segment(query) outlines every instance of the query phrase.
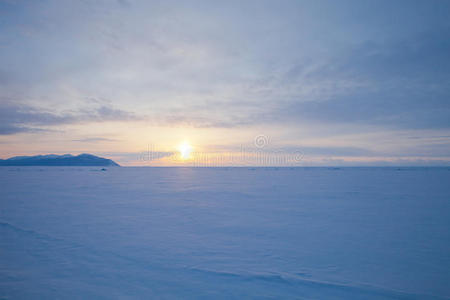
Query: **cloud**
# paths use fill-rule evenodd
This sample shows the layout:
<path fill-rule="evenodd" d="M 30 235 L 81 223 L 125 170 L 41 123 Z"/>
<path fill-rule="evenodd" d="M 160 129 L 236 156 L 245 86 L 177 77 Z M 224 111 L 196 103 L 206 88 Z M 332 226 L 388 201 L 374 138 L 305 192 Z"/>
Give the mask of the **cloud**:
<path fill-rule="evenodd" d="M 250 124 L 248 119 L 244 118 L 240 119 L 236 118 L 228 118 L 225 116 L 208 116 L 207 111 L 196 111 L 194 106 L 191 111 L 187 110 L 184 113 L 171 110 L 161 111 L 157 113 L 139 114 L 115 108 L 112 105 L 101 102 L 95 103 L 94 107 L 76 109 L 57 112 L 25 104 L 17 104 L 10 101 L 1 104 L 0 117 L 0 135 L 8 135 L 26 132 L 33 132 L 50 131 L 52 127 L 56 127 L 60 125 L 111 122 L 124 122 L 143 121 L 156 126 L 181 127 L 208 128 L 232 128 Z M 73 141 L 86 142 L 100 141 L 99 138 L 87 138 L 85 139 L 76 139 Z M 104 141 L 111 140 L 104 138 Z"/>
<path fill-rule="evenodd" d="M 49 127 L 68 124 L 114 121 L 130 121 L 139 119 L 135 114 L 108 106 L 100 106 L 90 109 L 81 109 L 73 111 L 66 111 L 59 113 L 49 111 L 23 104 L 6 103 L 1 105 L 0 116 L 0 134 L 7 135 L 25 132 L 35 132 L 49 130 L 44 127 Z"/>
<path fill-rule="evenodd" d="M 441 37 L 450 35 L 450 28 L 445 28 L 430 32 L 417 34 L 407 38 L 382 43 L 370 41 L 355 45 L 351 48 L 338 51 L 332 56 L 324 58 L 322 62 L 314 61 L 293 66 L 263 84 L 268 87 L 266 95 L 262 95 L 263 105 L 271 109 L 253 116 L 255 122 L 265 121 L 273 123 L 314 121 L 324 123 L 349 123 L 375 125 L 382 127 L 420 129 L 433 128 L 450 128 L 450 41 Z M 266 103 L 276 103 L 273 108 Z"/>
<path fill-rule="evenodd" d="M 86 143 L 106 142 L 114 142 L 118 140 L 108 138 L 96 137 L 90 137 L 92 138 L 89 138 L 75 139 L 71 141 Z"/>
<path fill-rule="evenodd" d="M 128 8 L 131 7 L 131 2 L 130 2 L 126 0 L 117 0 L 118 4 L 124 8 Z"/>
<path fill-rule="evenodd" d="M 43 93 L 49 103 L 59 103 L 62 95 L 69 102 L 76 102 L 77 96 L 94 95 L 114 100 L 114 104 L 124 107 L 131 113 L 149 116 L 152 122 L 169 126 L 188 126 L 206 128 L 229 128 L 255 125 L 313 120 L 329 123 L 352 121 L 383 126 L 421 128 L 447 127 L 450 65 L 450 42 L 444 38 L 450 34 L 450 30 L 436 10 L 448 11 L 448 5 L 441 4 L 433 6 L 417 3 L 407 6 L 385 2 L 375 5 L 357 3 L 338 5 L 328 2 L 314 5 L 287 1 L 276 6 L 265 1 L 256 11 L 254 3 L 247 3 L 237 10 L 233 2 L 213 6 L 204 1 L 193 7 L 188 3 L 149 3 L 120 0 L 116 3 L 87 1 L 62 4 L 56 1 L 28 5 L 7 14 L 11 28 L 3 31 L 13 36 L 18 30 L 17 19 L 21 20 L 21 26 L 36 33 L 33 37 L 20 39 L 27 52 L 17 51 L 18 45 L 14 45 L 3 51 L 0 83 L 4 80 L 5 92 L 24 91 L 26 98 L 39 98 Z M 128 118 L 122 113 L 105 106 L 97 115 L 89 111 L 81 112 L 87 119 Z M 331 18 L 318 21 L 325 7 L 333 7 L 329 12 Z M 348 5 L 361 13 L 349 18 Z M 249 10 L 259 16 L 250 22 L 246 15 Z M 44 53 L 48 55 L 30 56 L 30 53 Z M 318 34 L 326 28 L 331 34 Z M 174 106 L 182 113 L 172 113 Z M 424 25 L 417 26 L 413 19 Z M 398 17 L 405 22 L 399 25 Z M 360 24 L 356 30 L 354 21 Z M 205 105 L 199 112 L 199 104 Z"/>
<path fill-rule="evenodd" d="M 296 148 L 300 150 L 303 154 L 308 155 L 316 155 L 339 156 L 370 156 L 376 154 L 372 151 L 367 149 L 356 147 L 348 147 L 342 146 L 344 147 L 330 146 L 327 147 L 323 146 L 319 147 L 307 146 L 301 146 Z"/>
<path fill-rule="evenodd" d="M 25 132 L 29 132 L 38 131 L 34 128 L 33 128 L 17 126 L 13 124 L 1 124 L 0 127 L 0 135 L 8 135 L 20 133 Z"/>

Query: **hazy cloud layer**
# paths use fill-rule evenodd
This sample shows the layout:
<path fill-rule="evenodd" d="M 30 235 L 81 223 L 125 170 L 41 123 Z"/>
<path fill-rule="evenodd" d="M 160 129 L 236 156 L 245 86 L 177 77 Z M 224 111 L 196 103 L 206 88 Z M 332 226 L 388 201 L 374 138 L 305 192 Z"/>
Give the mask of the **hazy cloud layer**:
<path fill-rule="evenodd" d="M 84 143 L 89 143 L 106 142 L 114 142 L 118 140 L 108 138 L 96 137 L 91 137 L 89 138 L 76 139 L 72 140 L 72 141 Z"/>
<path fill-rule="evenodd" d="M 0 112 L 0 124 L 3 124 L 0 128 L 0 134 L 4 135 L 25 132 L 32 132 L 46 130 L 40 127 L 49 127 L 68 124 L 72 124 L 88 122 L 123 121 L 137 120 L 138 118 L 132 113 L 106 106 L 100 106 L 90 110 L 82 109 L 75 111 L 65 111 L 61 113 L 57 113 L 26 105 L 19 105 L 12 103 L 2 105 Z"/>

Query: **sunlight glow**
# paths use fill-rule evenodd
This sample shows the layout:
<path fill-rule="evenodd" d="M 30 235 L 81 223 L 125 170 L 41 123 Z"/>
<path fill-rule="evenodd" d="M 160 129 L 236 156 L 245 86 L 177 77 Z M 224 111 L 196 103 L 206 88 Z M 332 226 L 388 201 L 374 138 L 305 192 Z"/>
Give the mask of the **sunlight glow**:
<path fill-rule="evenodd" d="M 192 147 L 189 143 L 185 141 L 178 147 L 178 150 L 182 159 L 185 160 L 190 158 L 190 155 L 192 151 Z"/>

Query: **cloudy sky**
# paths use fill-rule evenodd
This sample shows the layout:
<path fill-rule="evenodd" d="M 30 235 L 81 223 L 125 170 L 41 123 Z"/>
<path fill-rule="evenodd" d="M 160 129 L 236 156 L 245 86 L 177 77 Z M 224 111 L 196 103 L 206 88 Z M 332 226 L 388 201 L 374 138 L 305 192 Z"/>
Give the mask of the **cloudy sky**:
<path fill-rule="evenodd" d="M 243 151 L 271 151 L 302 154 L 302 165 L 450 165 L 450 1 L 425 0 L 421 1 L 299 1 L 135 1 L 131 0 L 109 1 L 42 1 L 0 0 L 0 157 L 49 153 L 91 153 L 112 158 L 125 165 L 165 164 L 181 143 L 188 142 L 196 152 L 236 154 Z M 142 159 L 142 151 L 158 153 L 150 159 Z M 259 137 L 263 137 L 263 148 L 254 141 Z"/>

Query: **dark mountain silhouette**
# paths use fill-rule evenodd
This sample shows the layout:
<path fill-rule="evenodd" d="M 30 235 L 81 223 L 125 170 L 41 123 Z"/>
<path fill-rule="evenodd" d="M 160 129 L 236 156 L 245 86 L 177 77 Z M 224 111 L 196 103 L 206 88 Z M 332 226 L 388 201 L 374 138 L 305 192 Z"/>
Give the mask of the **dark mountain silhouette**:
<path fill-rule="evenodd" d="M 89 154 L 82 154 L 75 156 L 70 154 L 60 155 L 51 154 L 49 155 L 27 156 L 18 156 L 3 160 L 4 159 L 0 159 L 0 166 L 120 166 L 112 160 L 96 156 Z"/>

